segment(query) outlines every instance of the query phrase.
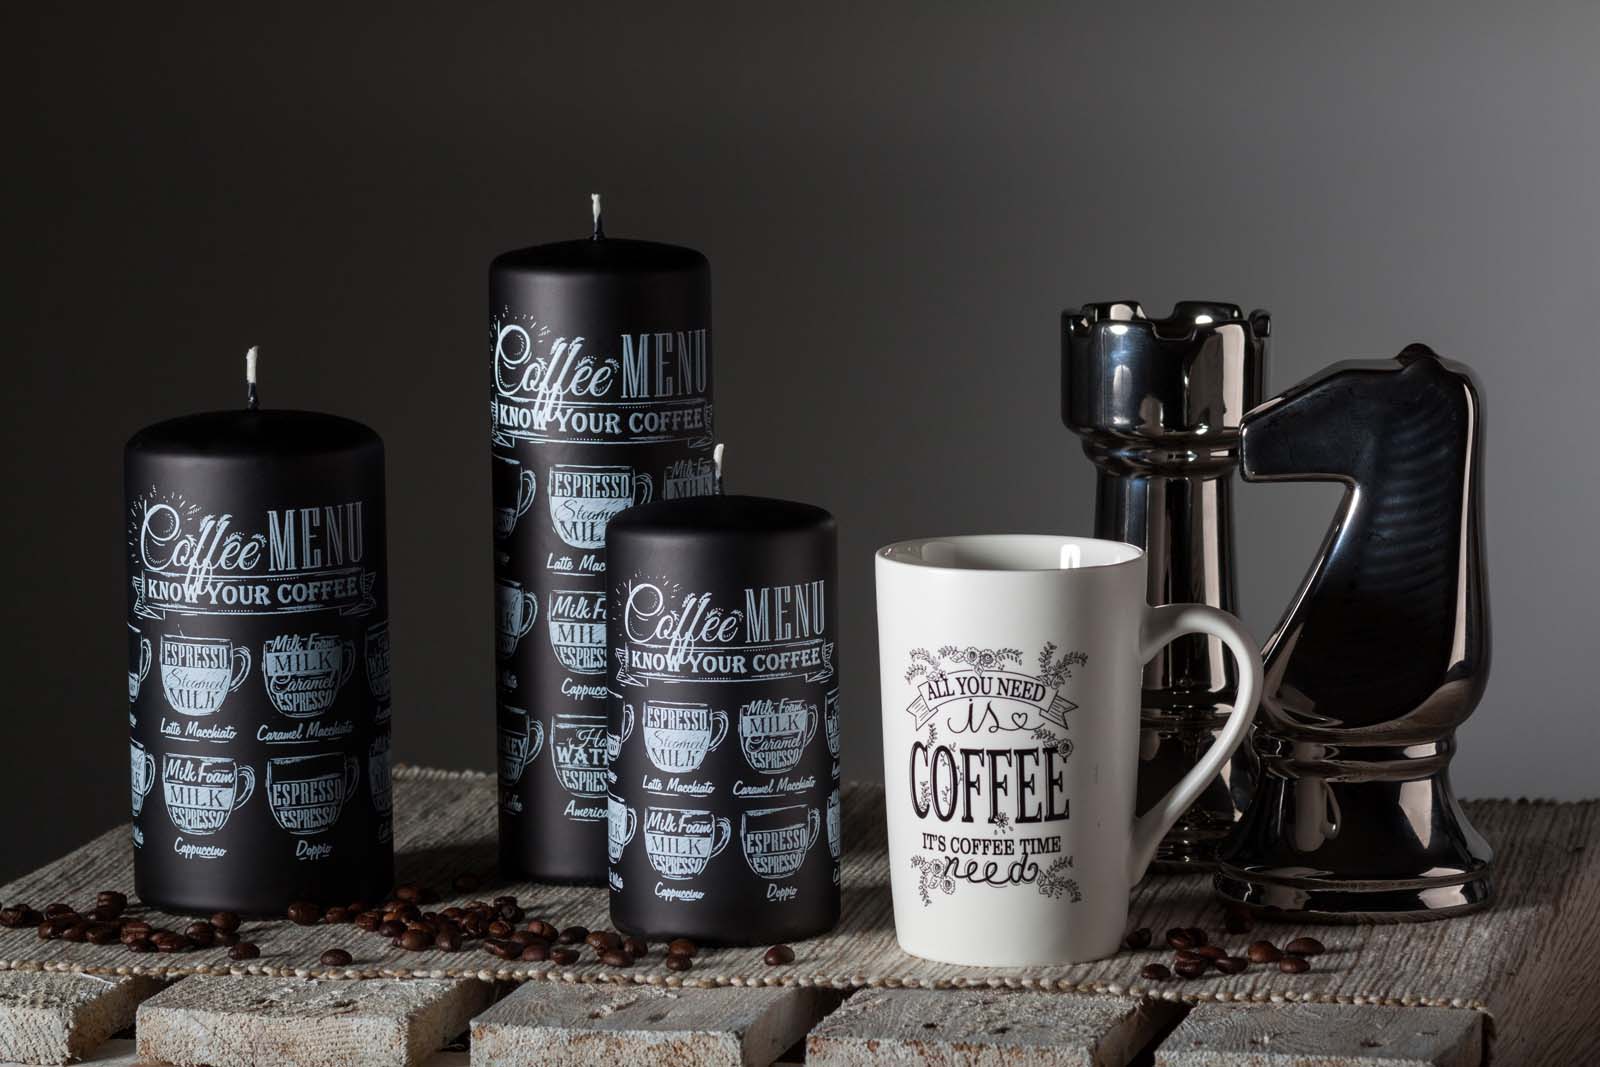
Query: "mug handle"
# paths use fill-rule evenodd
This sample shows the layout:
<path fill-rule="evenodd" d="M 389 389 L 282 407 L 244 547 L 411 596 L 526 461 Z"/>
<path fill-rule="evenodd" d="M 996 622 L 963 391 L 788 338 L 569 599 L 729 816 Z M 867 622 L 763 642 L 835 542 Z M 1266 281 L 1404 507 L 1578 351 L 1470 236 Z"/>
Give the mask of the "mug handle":
<path fill-rule="evenodd" d="M 236 795 L 230 811 L 239 809 L 253 794 L 256 783 L 255 771 L 251 767 L 239 764 L 236 768 L 236 777 L 243 785 L 242 789 L 236 788 Z"/>
<path fill-rule="evenodd" d="M 530 763 L 534 761 L 542 748 L 544 736 L 544 728 L 542 720 L 534 718 L 530 713 L 528 735 L 529 739 L 527 749 L 526 762 Z"/>
<path fill-rule="evenodd" d="M 1135 820 L 1127 883 L 1132 886 L 1142 879 L 1164 835 L 1218 773 L 1244 740 L 1256 712 L 1263 684 L 1263 668 L 1259 649 L 1234 616 L 1206 605 L 1177 604 L 1145 608 L 1141 638 L 1139 664 L 1147 663 L 1162 647 L 1183 634 L 1204 634 L 1219 638 L 1231 651 L 1239 672 L 1237 697 L 1227 724 L 1202 757 L 1154 807 Z"/>
<path fill-rule="evenodd" d="M 634 836 L 637 829 L 638 816 L 636 810 L 631 807 L 625 807 L 626 818 L 625 821 L 627 828 L 621 843 L 623 847 L 630 843 Z"/>
<path fill-rule="evenodd" d="M 724 850 L 731 840 L 731 821 L 725 817 L 716 817 L 714 827 L 715 837 L 713 847 L 708 858 L 714 858 Z"/>
<path fill-rule="evenodd" d="M 816 704 L 812 703 L 807 706 L 807 730 L 802 745 L 802 749 L 808 746 L 814 738 L 820 719 L 820 713 Z"/>
<path fill-rule="evenodd" d="M 635 492 L 635 504 L 651 503 L 653 496 L 653 480 L 650 474 L 643 472 L 636 472 L 634 476 Z M 642 490 L 642 499 L 639 495 Z"/>
<path fill-rule="evenodd" d="M 524 608 L 522 624 L 517 635 L 519 639 L 527 636 L 531 631 L 536 621 L 538 610 L 538 597 L 532 593 L 525 592 L 521 593 L 523 600 Z"/>
<path fill-rule="evenodd" d="M 619 741 L 625 743 L 631 736 L 634 724 L 635 713 L 631 703 L 624 703 L 622 715 L 622 729 Z"/>
<path fill-rule="evenodd" d="M 519 486 L 518 502 L 515 513 L 519 519 L 529 510 L 537 494 L 538 481 L 536 473 L 531 470 L 522 470 Z"/>
<path fill-rule="evenodd" d="M 822 825 L 821 813 L 817 807 L 809 808 L 808 817 L 809 836 L 807 846 L 807 852 L 815 844 L 820 833 Z"/>
<path fill-rule="evenodd" d="M 355 646 L 352 640 L 344 640 L 341 645 L 343 658 L 343 667 L 339 685 L 340 689 L 348 682 L 353 673 L 356 663 Z"/>
<path fill-rule="evenodd" d="M 234 658 L 238 665 L 229 687 L 230 692 L 237 691 L 247 678 L 251 670 L 252 660 L 249 649 L 241 645 L 234 648 L 233 652 Z"/>
<path fill-rule="evenodd" d="M 147 676 L 152 662 L 152 647 L 149 638 L 141 638 L 140 647 L 140 666 L 138 672 L 138 680 L 142 683 Z"/>
<path fill-rule="evenodd" d="M 143 763 L 146 769 L 144 775 L 144 787 L 140 792 L 141 796 L 147 796 L 150 792 L 153 785 L 155 774 L 155 762 L 152 755 L 147 751 L 143 756 Z"/>
<path fill-rule="evenodd" d="M 715 750 L 725 738 L 729 727 L 729 721 L 727 713 L 721 710 L 711 710 L 710 716 L 715 725 L 713 732 L 713 737 L 708 746 L 708 750 Z"/>

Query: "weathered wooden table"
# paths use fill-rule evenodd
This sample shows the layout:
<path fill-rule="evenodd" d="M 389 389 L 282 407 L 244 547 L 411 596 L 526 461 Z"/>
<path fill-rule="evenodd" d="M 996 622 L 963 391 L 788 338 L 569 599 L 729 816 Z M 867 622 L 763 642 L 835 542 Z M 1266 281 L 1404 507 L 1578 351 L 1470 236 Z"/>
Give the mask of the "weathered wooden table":
<path fill-rule="evenodd" d="M 845 919 L 832 935 L 799 944 L 794 965 L 768 969 L 755 949 L 706 950 L 686 975 L 664 969 L 659 950 L 634 968 L 614 971 L 586 961 L 573 967 L 502 962 L 481 951 L 406 953 L 350 926 L 248 925 L 262 958 L 234 964 L 219 950 L 162 956 L 132 955 L 121 947 L 38 940 L 32 931 L 0 931 L 0 1063 L 96 1062 L 210 1065 L 319 1065 L 709 1064 L 936 1064 L 1379 1065 L 1600 1064 L 1600 1037 L 1590 1022 L 1600 985 L 1600 855 L 1600 803 L 1475 802 L 1470 816 L 1497 848 L 1497 902 L 1485 913 L 1439 923 L 1382 927 L 1260 927 L 1227 943 L 1312 933 L 1330 946 L 1311 974 L 1291 976 L 1260 966 L 1240 975 L 1151 983 L 1138 978 L 1144 963 L 1171 958 L 1159 947 L 1087 965 L 1027 970 L 977 970 L 930 964 L 898 952 L 887 897 L 881 789 L 857 786 L 845 792 Z M 445 888 L 460 873 L 483 874 L 493 868 L 493 780 L 483 775 L 403 769 L 395 773 L 400 878 Z M 0 903 L 80 902 L 99 888 L 125 888 L 131 879 L 125 826 L 0 890 Z M 1220 935 L 1220 917 L 1203 876 L 1157 876 L 1135 894 L 1133 924 L 1154 929 L 1200 924 Z M 510 893 L 558 925 L 606 926 L 601 890 L 492 884 L 473 895 Z M 334 945 L 352 952 L 350 967 L 323 968 L 317 957 Z"/>

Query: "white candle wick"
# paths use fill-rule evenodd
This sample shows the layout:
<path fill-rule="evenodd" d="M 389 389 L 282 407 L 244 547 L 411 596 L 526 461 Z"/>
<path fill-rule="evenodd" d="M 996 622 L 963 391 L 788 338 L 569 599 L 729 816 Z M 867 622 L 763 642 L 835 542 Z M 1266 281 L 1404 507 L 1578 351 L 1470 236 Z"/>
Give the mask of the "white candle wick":
<path fill-rule="evenodd" d="M 601 194 L 597 193 L 591 193 L 593 227 L 592 232 L 592 238 L 598 239 L 603 237 Z"/>
<path fill-rule="evenodd" d="M 250 410 L 256 410 L 259 405 L 257 386 L 257 376 L 258 346 L 251 346 L 246 353 L 247 404 Z"/>
<path fill-rule="evenodd" d="M 723 479 L 723 461 L 725 444 L 719 442 L 714 446 L 713 453 L 713 457 L 715 480 L 718 490 L 720 493 Z"/>

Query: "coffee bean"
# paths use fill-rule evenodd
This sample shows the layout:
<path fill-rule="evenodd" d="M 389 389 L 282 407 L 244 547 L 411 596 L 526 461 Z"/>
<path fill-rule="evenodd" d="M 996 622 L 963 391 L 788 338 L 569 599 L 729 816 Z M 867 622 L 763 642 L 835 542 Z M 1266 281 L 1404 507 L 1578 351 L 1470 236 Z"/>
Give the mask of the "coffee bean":
<path fill-rule="evenodd" d="M 1189 979 L 1198 978 L 1204 975 L 1210 967 L 1210 962 L 1204 959 L 1198 958 L 1187 960 L 1181 960 L 1174 964 L 1174 972 L 1182 978 Z"/>
<path fill-rule="evenodd" d="M 392 939 L 400 936 L 405 932 L 406 928 L 404 923 L 396 919 L 383 922 L 377 928 L 376 932 L 381 935 Z"/>
<path fill-rule="evenodd" d="M 426 930 L 413 928 L 407 930 L 400 939 L 400 947 L 410 951 L 421 951 L 432 946 L 434 939 L 432 933 Z"/>
<path fill-rule="evenodd" d="M 589 933 L 588 929 L 582 926 L 575 925 L 561 930 L 557 939 L 558 943 L 565 945 L 574 945 L 584 943 Z"/>
<path fill-rule="evenodd" d="M 244 940 L 230 947 L 228 957 L 233 960 L 240 961 L 254 959 L 260 957 L 260 948 L 255 944 Z"/>
<path fill-rule="evenodd" d="M 1175 960 L 1178 962 L 1191 962 L 1206 959 L 1197 950 L 1191 949 L 1180 949 L 1175 954 Z"/>
<path fill-rule="evenodd" d="M 1270 963 L 1277 962 L 1282 956 L 1281 951 L 1269 941 L 1259 940 L 1249 946 L 1247 952 L 1248 959 L 1252 962 L 1261 963 Z"/>
<path fill-rule="evenodd" d="M 689 955 L 669 953 L 666 958 L 665 965 L 668 969 L 677 972 L 689 971 L 693 966 L 692 959 Z"/>
<path fill-rule="evenodd" d="M 1310 962 L 1304 958 L 1296 955 L 1284 955 L 1278 962 L 1280 971 L 1287 974 L 1301 974 L 1310 970 Z"/>
<path fill-rule="evenodd" d="M 349 952 L 341 948 L 333 948 L 324 952 L 320 958 L 320 963 L 325 966 L 332 967 L 347 967 L 353 962 L 353 958 Z"/>
<path fill-rule="evenodd" d="M 46 906 L 44 910 L 43 914 L 46 919 L 52 919 L 67 916 L 71 916 L 76 915 L 76 910 L 66 903 L 60 902 L 56 902 Z"/>
<path fill-rule="evenodd" d="M 26 921 L 27 911 L 26 906 L 11 906 L 0 909 L 0 925 L 9 928 L 17 928 L 28 925 Z"/>
<path fill-rule="evenodd" d="M 531 933 L 525 930 L 515 930 L 509 935 L 509 939 L 514 941 L 521 945 L 525 946 L 534 941 L 541 940 Z"/>
<path fill-rule="evenodd" d="M 70 942 L 81 943 L 87 940 L 88 924 L 80 919 L 71 923 L 61 935 L 61 939 Z"/>
<path fill-rule="evenodd" d="M 119 930 L 116 924 L 108 922 L 98 922 L 90 925 L 85 938 L 90 944 L 103 945 L 117 942 L 119 938 Z"/>
<path fill-rule="evenodd" d="M 377 912 L 368 910 L 355 915 L 354 924 L 360 929 L 367 932 L 375 932 L 378 928 L 382 921 L 381 914 Z"/>
<path fill-rule="evenodd" d="M 668 953 L 693 958 L 698 954 L 698 945 L 692 940 L 685 938 L 678 938 L 671 941 L 668 945 Z"/>
<path fill-rule="evenodd" d="M 1231 934 L 1241 934 L 1250 932 L 1253 928 L 1253 919 L 1249 909 L 1237 904 L 1230 904 L 1225 908 L 1224 923 L 1224 930 Z"/>
<path fill-rule="evenodd" d="M 216 944 L 225 947 L 230 947 L 241 942 L 241 936 L 236 931 L 222 931 L 216 934 L 215 940 Z"/>
<path fill-rule="evenodd" d="M 313 902 L 298 899 L 287 906 L 287 918 L 298 925 L 311 925 L 317 922 L 321 915 L 321 908 Z"/>
<path fill-rule="evenodd" d="M 545 920 L 537 919 L 529 922 L 526 927 L 527 930 L 544 940 L 553 942 L 559 937 L 559 930 L 554 926 Z"/>
<path fill-rule="evenodd" d="M 422 895 L 422 889 L 415 883 L 406 883 L 395 887 L 393 894 L 395 899 L 403 902 L 414 903 L 420 902 Z"/>
<path fill-rule="evenodd" d="M 1140 973 L 1144 979 L 1152 981 L 1167 981 L 1173 976 L 1168 967 L 1158 963 L 1152 963 L 1143 967 Z"/>
<path fill-rule="evenodd" d="M 96 894 L 96 907 L 112 908 L 119 914 L 126 909 L 128 901 L 127 895 L 119 891 L 103 890 Z"/>
<path fill-rule="evenodd" d="M 1299 937 L 1290 941 L 1284 948 L 1284 952 L 1303 957 L 1310 957 L 1322 954 L 1326 951 L 1325 946 L 1319 941 L 1310 937 Z"/>
<path fill-rule="evenodd" d="M 586 943 L 597 951 L 597 953 L 620 950 L 622 946 L 622 940 L 619 934 L 608 931 L 594 931 L 589 933 L 585 939 Z"/>
<path fill-rule="evenodd" d="M 550 961 L 561 966 L 570 966 L 577 963 L 580 957 L 576 950 L 566 947 L 557 947 L 550 950 Z"/>
<path fill-rule="evenodd" d="M 514 959 L 520 956 L 523 947 L 509 940 L 495 939 L 489 939 L 484 942 L 484 947 L 486 951 L 495 956 L 504 959 Z"/>
<path fill-rule="evenodd" d="M 463 894 L 475 892 L 478 888 L 480 883 L 478 878 L 471 874 L 465 873 L 456 876 L 452 883 L 455 891 Z"/>
<path fill-rule="evenodd" d="M 525 962 L 544 962 L 550 959 L 551 951 L 549 943 L 538 938 L 525 944 L 520 955 L 520 959 Z"/>
<path fill-rule="evenodd" d="M 343 924 L 350 921 L 352 915 L 346 907 L 336 906 L 328 909 L 322 917 L 322 922 L 331 925 Z"/>
<path fill-rule="evenodd" d="M 197 947 L 209 947 L 214 943 L 216 936 L 216 930 L 208 921 L 200 920 L 190 924 L 186 929 L 185 933 Z"/>
<path fill-rule="evenodd" d="M 795 957 L 793 949 L 787 945 L 779 944 L 769 948 L 763 957 L 765 965 L 772 966 L 778 966 L 790 964 L 794 961 Z"/>
<path fill-rule="evenodd" d="M 1149 947 L 1152 940 L 1152 934 L 1150 929 L 1141 927 L 1129 932 L 1124 939 L 1124 947 L 1130 950 L 1141 950 Z"/>
<path fill-rule="evenodd" d="M 98 905 L 89 911 L 89 918 L 99 922 L 112 922 L 118 919 L 122 913 L 122 908 L 106 905 Z"/>
<path fill-rule="evenodd" d="M 1231 975 L 1240 973 L 1247 969 L 1249 962 L 1245 958 L 1234 956 L 1224 956 L 1214 961 L 1214 966 L 1222 973 Z"/>
<path fill-rule="evenodd" d="M 149 953 L 155 951 L 155 946 L 150 940 L 141 938 L 126 942 L 129 951 L 136 953 Z"/>
<path fill-rule="evenodd" d="M 514 902 L 500 904 L 496 909 L 496 913 L 500 919 L 513 923 L 521 922 L 525 917 L 525 910 Z"/>
<path fill-rule="evenodd" d="M 642 958 L 648 954 L 648 943 L 642 939 L 637 937 L 628 937 L 623 942 L 622 948 L 636 959 Z"/>
<path fill-rule="evenodd" d="M 119 932 L 119 940 L 125 944 L 131 944 L 135 941 L 147 940 L 152 928 L 145 922 L 124 923 Z"/>
<path fill-rule="evenodd" d="M 1208 945 L 1208 937 L 1205 930 L 1199 927 L 1188 927 L 1187 931 L 1195 947 L 1202 947 Z"/>
<path fill-rule="evenodd" d="M 370 904 L 364 900 L 357 900 L 350 903 L 346 909 L 349 914 L 353 916 L 367 911 L 372 910 Z"/>
<path fill-rule="evenodd" d="M 228 932 L 237 931 L 240 925 L 240 918 L 236 913 L 229 911 L 218 911 L 210 917 L 211 924 L 219 931 Z"/>
<path fill-rule="evenodd" d="M 1217 946 L 1209 945 L 1203 945 L 1193 950 L 1197 956 L 1213 961 L 1223 958 L 1228 955 L 1224 950 Z"/>
<path fill-rule="evenodd" d="M 504 920 L 498 919 L 488 924 L 487 933 L 489 937 L 497 939 L 508 939 L 513 931 L 512 925 Z"/>
<path fill-rule="evenodd" d="M 603 952 L 599 954 L 600 962 L 610 967 L 619 968 L 632 967 L 635 958 L 627 952 L 618 949 Z"/>
<path fill-rule="evenodd" d="M 455 952 L 460 950 L 462 946 L 462 937 L 460 931 L 453 926 L 441 928 L 435 939 L 435 946 L 442 951 L 449 952 Z"/>
<path fill-rule="evenodd" d="M 164 940 L 154 940 L 158 952 L 167 953 L 173 953 L 185 951 L 194 946 L 187 936 L 173 933 Z"/>
<path fill-rule="evenodd" d="M 1193 938 L 1189 928 L 1172 928 L 1167 931 L 1165 936 L 1168 946 L 1175 949 L 1191 949 L 1200 944 Z"/>

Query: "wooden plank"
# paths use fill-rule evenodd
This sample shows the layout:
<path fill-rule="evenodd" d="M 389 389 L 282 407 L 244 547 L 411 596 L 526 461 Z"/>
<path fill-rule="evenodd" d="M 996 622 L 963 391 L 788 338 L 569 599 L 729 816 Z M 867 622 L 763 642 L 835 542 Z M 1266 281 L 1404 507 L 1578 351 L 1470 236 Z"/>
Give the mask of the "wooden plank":
<path fill-rule="evenodd" d="M 92 1067 L 148 1067 L 148 1062 L 138 1055 L 135 1039 L 130 1038 L 116 1038 L 104 1042 L 79 1062 Z M 433 1054 L 423 1062 L 422 1067 L 468 1067 L 468 1057 L 466 1052 L 442 1051 Z M 0 1067 L 24 1067 L 24 1065 L 14 1062 L 0 1062 Z"/>
<path fill-rule="evenodd" d="M 931 1063 L 956 1067 L 984 1067 L 1025 1063 L 1042 1067 L 1124 1067 L 1183 1012 L 1179 1004 L 1163 1001 L 1140 1001 L 1125 997 L 1084 997 L 1032 992 L 907 990 L 873 989 L 858 994 L 811 1032 L 806 1045 L 806 1067 L 885 1067 Z"/>
<path fill-rule="evenodd" d="M 1277 1005 L 1229 1006 L 1205 1003 L 1197 1005 L 1155 1052 L 1156 1067 L 1479 1067 L 1483 1062 L 1483 1014 L 1466 1009 L 1289 1003 Z"/>
<path fill-rule="evenodd" d="M 477 980 L 389 980 L 333 981 L 226 976 L 189 977 L 144 1003 L 137 1013 L 138 1054 L 146 1058 L 183 1067 L 368 1067 L 414 1067 L 466 1028 L 471 1018 L 491 1001 L 491 985 Z"/>
<path fill-rule="evenodd" d="M 145 977 L 112 978 L 64 973 L 0 971 L 0 1060 L 31 1064 L 64 1064 L 88 1055 L 114 1034 L 132 1024 L 139 1003 L 158 992 L 164 983 L 158 979 Z"/>
<path fill-rule="evenodd" d="M 536 981 L 527 983 L 471 1022 L 471 1067 L 512 1067 L 550 1061 L 550 1050 L 559 1048 L 562 1067 L 615 1067 L 619 1064 L 725 1067 L 769 1067 L 779 1055 L 798 1042 L 840 997 L 830 991 L 811 988 L 676 988 L 636 984 L 582 984 Z"/>

